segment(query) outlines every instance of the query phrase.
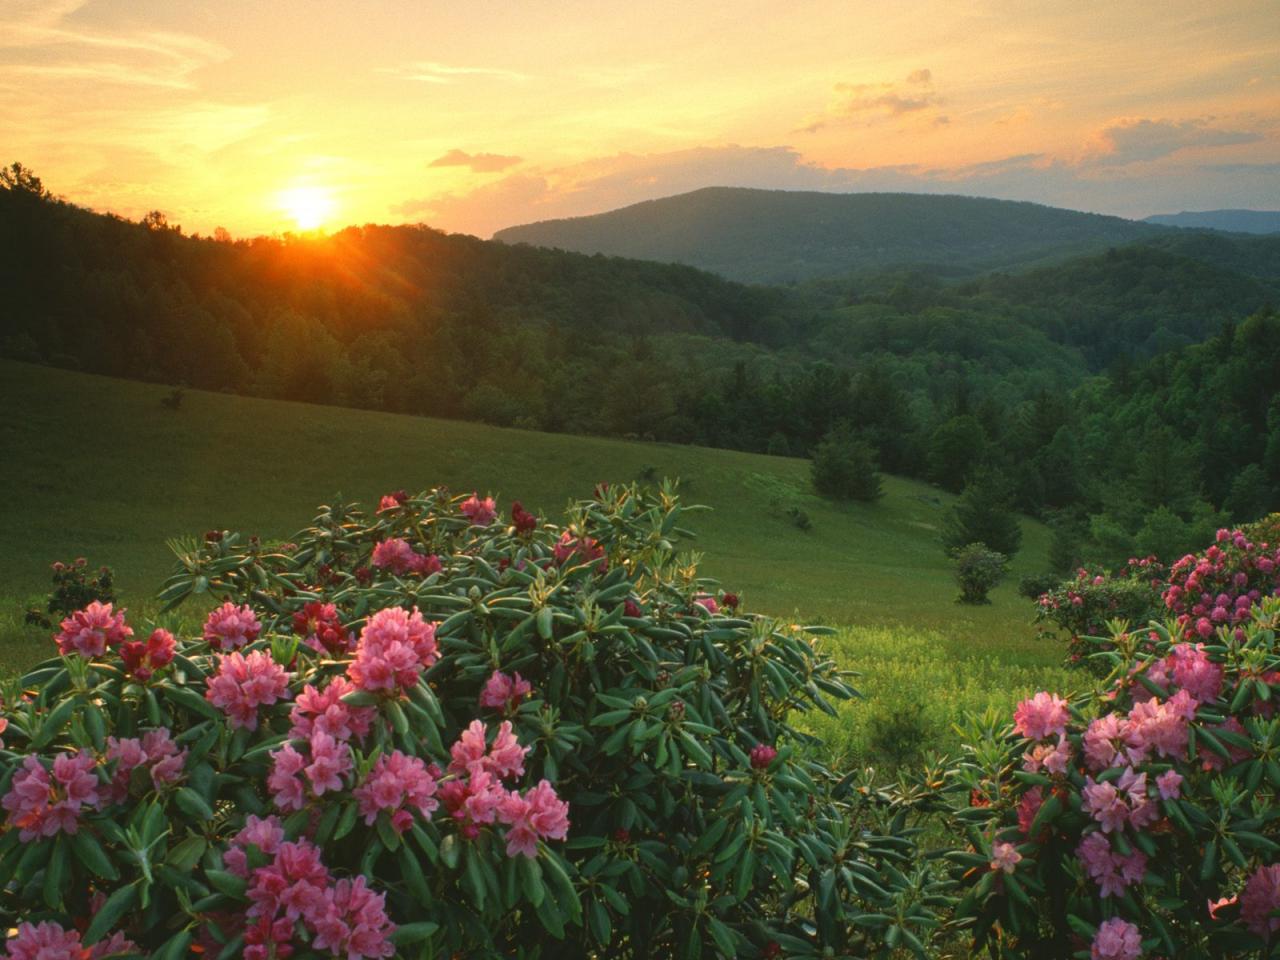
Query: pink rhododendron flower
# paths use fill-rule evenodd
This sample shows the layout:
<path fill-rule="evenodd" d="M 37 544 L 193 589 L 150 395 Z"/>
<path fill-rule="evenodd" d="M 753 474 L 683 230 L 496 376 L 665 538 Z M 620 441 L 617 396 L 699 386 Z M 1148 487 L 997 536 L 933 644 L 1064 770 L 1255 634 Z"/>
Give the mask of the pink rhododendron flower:
<path fill-rule="evenodd" d="M 14 776 L 9 790 L 0 803 L 8 813 L 8 825 L 20 829 L 20 840 L 25 842 L 60 833 L 75 834 L 78 830 L 81 810 L 96 808 L 100 803 L 100 782 L 95 773 L 96 761 L 86 750 L 78 753 L 60 752 L 53 761 L 52 771 L 47 771 L 35 755 L 28 755 Z"/>
<path fill-rule="evenodd" d="M 351 960 L 366 958 L 387 958 L 395 955 L 395 947 L 388 937 L 397 929 L 385 913 L 385 894 L 369 890 L 363 875 L 351 879 L 341 879 L 328 889 L 306 917 L 306 924 L 315 931 L 311 947 Z"/>
<path fill-rule="evenodd" d="M 386 494 L 381 497 L 377 511 L 379 513 L 400 508 L 408 499 L 407 491 L 399 490 L 392 493 Z"/>
<path fill-rule="evenodd" d="M 319 849 L 306 839 L 292 842 L 281 842 L 270 865 L 253 870 L 246 897 L 252 902 L 247 912 L 250 918 L 264 917 L 275 918 L 282 914 L 290 920 L 297 920 L 320 908 L 331 879 L 329 872 L 322 863 Z"/>
<path fill-rule="evenodd" d="M 487 771 L 502 779 L 521 776 L 524 772 L 524 759 L 530 748 L 520 746 L 509 721 L 502 722 L 491 746 L 486 749 L 486 728 L 482 721 L 474 720 L 461 734 L 458 741 L 451 748 L 451 760 L 449 771 L 456 774 Z"/>
<path fill-rule="evenodd" d="M 1280 928 L 1280 916 L 1272 916 L 1273 912 L 1280 909 L 1280 863 L 1259 868 L 1250 875 L 1240 896 L 1241 918 L 1250 931 L 1259 936 L 1267 939 Z"/>
<path fill-rule="evenodd" d="M 607 562 L 604 558 L 604 548 L 590 537 L 575 538 L 569 531 L 564 531 L 559 541 L 553 549 L 553 557 L 556 564 L 562 566 L 572 560 L 574 564 L 588 563 L 598 559 L 597 570 L 601 572 L 607 569 Z"/>
<path fill-rule="evenodd" d="M 59 651 L 64 656 L 75 652 L 86 659 L 102 656 L 108 648 L 114 648 L 133 635 L 133 631 L 126 623 L 124 610 L 114 613 L 112 604 L 93 601 L 85 608 L 74 613 L 60 623 L 61 631 L 56 638 Z"/>
<path fill-rule="evenodd" d="M 525 534 L 533 531 L 537 528 L 538 520 L 536 516 L 526 510 L 519 501 L 513 501 L 511 509 L 511 518 L 517 534 Z"/>
<path fill-rule="evenodd" d="M 1065 773 L 1071 761 L 1071 744 L 1065 736 L 1059 736 L 1056 744 L 1040 743 L 1033 745 L 1024 756 L 1024 769 L 1031 772 L 1038 772 L 1043 769 L 1052 774 L 1061 775 Z"/>
<path fill-rule="evenodd" d="M 176 641 L 172 633 L 163 629 L 155 629 L 145 642 L 137 641 L 129 641 L 122 644 L 119 651 L 126 670 L 139 680 L 146 681 L 153 675 L 154 671 L 162 668 L 172 662 L 176 649 Z"/>
<path fill-rule="evenodd" d="M 706 594 L 700 594 L 694 598 L 694 604 L 701 607 L 708 613 L 713 615 L 719 613 L 719 605 L 715 598 Z"/>
<path fill-rule="evenodd" d="M 290 737 L 294 739 L 309 739 L 314 731 L 323 732 L 340 741 L 367 736 L 376 710 L 371 707 L 351 707 L 340 699 L 358 688 L 346 677 L 339 675 L 333 677 L 321 692 L 308 683 L 296 699 L 290 713 L 291 726 Z"/>
<path fill-rule="evenodd" d="M 303 809 L 306 799 L 306 787 L 301 775 L 307 764 L 306 758 L 293 747 L 289 742 L 270 753 L 273 765 L 267 781 L 267 789 L 272 795 L 273 801 L 279 809 L 287 811 Z"/>
<path fill-rule="evenodd" d="M 568 804 L 559 799 L 550 783 L 544 779 L 522 797 L 513 792 L 498 806 L 498 819 L 509 826 L 506 836 L 506 849 L 509 856 L 521 855 L 536 859 L 538 839 L 566 839 L 569 825 Z"/>
<path fill-rule="evenodd" d="M 512 677 L 500 671 L 494 671 L 487 681 L 480 695 L 479 702 L 482 707 L 497 709 L 516 708 L 532 691 L 532 685 L 517 672 Z"/>
<path fill-rule="evenodd" d="M 484 527 L 492 523 L 497 514 L 494 498 L 489 497 L 481 499 L 474 494 L 462 503 L 458 509 L 468 518 L 472 525 Z"/>
<path fill-rule="evenodd" d="M 314 601 L 306 604 L 300 611 L 296 611 L 292 617 L 293 632 L 304 638 L 304 643 L 310 648 L 321 653 L 336 654 L 350 652 L 354 647 L 354 639 L 341 623 L 335 604 Z"/>
<path fill-rule="evenodd" d="M 237 652 L 224 655 L 220 659 L 217 674 L 207 681 L 206 699 L 227 714 L 231 727 L 256 730 L 259 722 L 258 709 L 289 698 L 288 675 L 265 651 L 252 651 L 247 657 Z"/>
<path fill-rule="evenodd" d="M 439 657 L 434 624 L 424 621 L 416 607 L 411 614 L 398 606 L 379 611 L 372 616 L 362 630 L 357 646 L 355 659 L 348 668 L 348 675 L 357 688 L 364 690 L 397 692 L 415 685 L 423 669 L 430 667 Z"/>
<path fill-rule="evenodd" d="M 376 820 L 379 812 L 384 810 L 391 814 L 393 824 L 400 833 L 413 821 L 396 820 L 394 814 L 410 806 L 427 818 L 440 805 L 436 798 L 438 773 L 434 773 L 420 758 L 409 756 L 397 750 L 379 756 L 364 782 L 353 793 L 366 824 L 371 826 Z"/>
<path fill-rule="evenodd" d="M 1138 960 L 1142 955 L 1141 936 L 1137 926 L 1120 918 L 1112 918 L 1105 921 L 1099 926 L 1091 946 L 1091 960 Z"/>
<path fill-rule="evenodd" d="M 1016 866 L 1023 858 L 1012 843 L 1004 842 L 998 842 L 993 847 L 993 854 L 990 866 L 993 871 L 1002 871 L 1008 874 L 1014 874 Z"/>
<path fill-rule="evenodd" d="M 18 925 L 15 936 L 5 942 L 6 956 L 11 960 L 84 960 L 89 953 L 82 944 L 80 934 L 73 930 L 66 930 L 55 922 L 42 922 L 37 924 L 23 923 Z"/>
<path fill-rule="evenodd" d="M 1182 775 L 1171 769 L 1158 776 L 1155 781 L 1160 795 L 1163 799 L 1178 799 L 1181 794 Z"/>
<path fill-rule="evenodd" d="M 215 650 L 227 652 L 235 650 L 256 640 L 261 630 L 261 625 L 250 606 L 237 606 L 228 601 L 210 613 L 203 627 L 203 638 Z"/>
<path fill-rule="evenodd" d="M 753 768 L 759 770 L 767 769 L 777 757 L 777 750 L 773 746 L 766 744 L 757 744 L 751 750 L 749 756 L 750 763 Z"/>
<path fill-rule="evenodd" d="M 1041 691 L 1033 697 L 1018 704 L 1014 714 L 1015 730 L 1021 735 L 1030 739 L 1039 740 L 1053 735 L 1064 736 L 1069 714 L 1066 701 L 1056 695 Z"/>
<path fill-rule="evenodd" d="M 281 821 L 274 814 L 263 819 L 251 814 L 247 817 L 245 826 L 232 838 L 228 849 L 223 855 L 224 866 L 227 871 L 237 876 L 247 879 L 249 875 L 247 852 L 249 847 L 256 847 L 262 853 L 270 856 L 276 853 L 285 836 Z"/>
<path fill-rule="evenodd" d="M 1121 896 L 1128 886 L 1141 882 L 1145 874 L 1147 861 L 1145 855 L 1136 850 L 1127 856 L 1114 852 L 1105 834 L 1093 831 L 1085 836 L 1078 847 L 1076 853 L 1087 873 L 1099 887 L 1102 897 Z"/>
<path fill-rule="evenodd" d="M 390 538 L 376 544 L 373 550 L 370 562 L 373 567 L 390 570 L 397 574 L 403 574 L 410 571 L 415 562 L 418 555 L 407 541 L 401 538 Z"/>
<path fill-rule="evenodd" d="M 1030 836 L 1030 831 L 1036 815 L 1043 803 L 1043 792 L 1041 787 L 1036 786 L 1026 792 L 1018 803 L 1017 814 L 1020 831 L 1026 836 Z"/>

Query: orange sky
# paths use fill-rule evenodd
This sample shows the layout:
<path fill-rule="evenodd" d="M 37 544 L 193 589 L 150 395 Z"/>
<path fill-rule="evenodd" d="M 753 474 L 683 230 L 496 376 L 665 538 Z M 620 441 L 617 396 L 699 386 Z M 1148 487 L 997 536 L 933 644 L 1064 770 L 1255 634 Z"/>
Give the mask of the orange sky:
<path fill-rule="evenodd" d="M 485 236 L 505 225 L 607 209 L 716 183 L 797 189 L 942 191 L 1015 198 L 1130 216 L 1222 207 L 1280 208 L 1280 9 L 1275 0 L 1130 2 L 911 0 L 699 3 L 554 0 L 417 0 L 410 2 L 299 0 L 3 0 L 0 4 L 0 130 L 7 157 L 31 166 L 54 192 L 87 206 L 135 218 L 155 207 L 191 232 L 224 226 L 238 235 L 294 229 L 298 215 L 325 224 L 417 221 Z"/>

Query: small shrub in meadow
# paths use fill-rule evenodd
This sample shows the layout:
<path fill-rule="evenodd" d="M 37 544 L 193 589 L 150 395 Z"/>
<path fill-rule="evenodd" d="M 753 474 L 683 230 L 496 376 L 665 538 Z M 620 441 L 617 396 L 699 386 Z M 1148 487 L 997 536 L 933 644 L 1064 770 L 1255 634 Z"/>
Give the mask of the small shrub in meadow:
<path fill-rule="evenodd" d="M 956 578 L 961 590 L 956 602 L 971 604 L 984 604 L 989 602 L 988 595 L 1006 576 L 1008 561 L 1004 554 L 991 550 L 983 543 L 970 543 L 955 554 Z"/>
<path fill-rule="evenodd" d="M 1131 559 L 1123 569 L 1114 573 L 1099 569 L 1080 568 L 1073 578 L 1061 581 L 1035 598 L 1037 606 L 1035 621 L 1041 628 L 1041 637 L 1063 637 L 1067 645 L 1067 663 L 1088 665 L 1105 673 L 1110 667 L 1106 661 L 1089 659 L 1090 655 L 1107 646 L 1102 639 L 1112 633 L 1108 624 L 1142 625 L 1166 615 L 1162 595 L 1166 585 L 1167 569 L 1153 557 Z"/>
<path fill-rule="evenodd" d="M 1097 691 L 1069 701 L 1044 691 L 1018 705 L 1011 727 L 994 715 L 970 723 L 968 755 L 955 781 L 958 819 L 966 829 L 970 849 L 952 854 L 966 892 L 956 911 L 959 922 L 971 924 L 977 947 L 998 958 L 1079 957 L 1108 960 L 1268 957 L 1280 941 L 1280 720 L 1274 708 L 1280 692 L 1279 605 L 1274 577 L 1262 588 L 1268 550 L 1240 531 L 1223 531 L 1216 546 L 1175 566 L 1170 577 L 1183 588 L 1171 598 L 1169 623 L 1115 634 L 1095 656 L 1110 669 Z M 1242 614 L 1219 615 L 1205 631 L 1194 608 L 1226 583 L 1244 597 L 1257 588 L 1262 594 Z"/>
<path fill-rule="evenodd" d="M 160 595 L 170 607 L 197 595 L 217 602 L 196 637 L 146 629 L 109 604 L 93 603 L 64 620 L 53 658 L 5 691 L 0 778 L 0 919 L 16 930 L 9 956 L 73 957 L 117 955 L 286 957 L 819 956 L 825 951 L 880 957 L 905 944 L 919 955 L 940 925 L 938 871 L 915 853 L 912 802 L 838 778 L 814 759 L 813 742 L 790 725 L 795 716 L 853 695 L 804 630 L 741 612 L 737 596 L 712 590 L 675 546 L 684 512 L 673 493 L 604 486 L 556 527 L 515 502 L 505 511 L 490 497 L 389 493 L 369 515 L 348 504 L 330 504 L 289 544 L 269 545 L 222 530 L 176 545 L 181 566 Z"/>
<path fill-rule="evenodd" d="M 51 628 L 55 622 L 92 602 L 111 603 L 115 601 L 113 572 L 110 567 L 102 566 L 95 572 L 90 573 L 86 558 L 80 557 L 69 563 L 56 562 L 51 565 L 53 587 L 43 612 L 34 608 L 28 611 L 25 620 L 30 625 Z"/>

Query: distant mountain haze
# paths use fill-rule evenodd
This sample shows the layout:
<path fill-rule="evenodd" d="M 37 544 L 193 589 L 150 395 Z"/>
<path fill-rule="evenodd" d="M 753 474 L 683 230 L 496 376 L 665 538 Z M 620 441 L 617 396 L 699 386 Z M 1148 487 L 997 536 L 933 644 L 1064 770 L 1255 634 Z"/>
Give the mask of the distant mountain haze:
<path fill-rule="evenodd" d="M 1160 236 L 1167 229 L 1153 224 L 1023 202 L 952 195 L 802 192 L 715 187 L 641 203 L 597 215 L 546 221 L 500 230 L 493 239 L 580 252 L 688 264 L 742 282 L 775 284 L 846 275 L 902 265 L 924 265 L 949 268 L 959 274 L 1033 264 Z"/>
<path fill-rule="evenodd" d="M 1261 234 L 1280 233 L 1280 211 L 1272 211 L 1237 209 L 1198 211 L 1185 211 L 1175 214 L 1161 214 L 1146 218 L 1145 222 L 1166 226 L 1208 229 L 1231 232 Z"/>

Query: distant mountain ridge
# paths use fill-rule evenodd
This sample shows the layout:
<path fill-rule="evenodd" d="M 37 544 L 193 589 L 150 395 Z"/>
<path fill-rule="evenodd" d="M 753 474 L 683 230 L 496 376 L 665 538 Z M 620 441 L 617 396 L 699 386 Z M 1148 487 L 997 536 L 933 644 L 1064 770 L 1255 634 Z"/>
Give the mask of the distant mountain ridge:
<path fill-rule="evenodd" d="M 963 196 L 897 193 L 831 193 L 711 187 L 590 216 L 544 221 L 497 231 L 494 240 L 639 259 L 688 264 L 744 283 L 789 283 L 906 265 L 929 265 L 960 273 L 1006 268 L 1061 258 L 1160 236 L 1168 229 L 1158 225 L 1022 202 Z"/>
<path fill-rule="evenodd" d="M 1205 211 L 1184 211 L 1179 213 L 1154 215 L 1146 218 L 1144 222 L 1165 226 L 1188 228 L 1210 229 L 1229 232 L 1261 234 L 1280 233 L 1280 211 L 1272 211 L 1241 209 L 1222 209 Z"/>

